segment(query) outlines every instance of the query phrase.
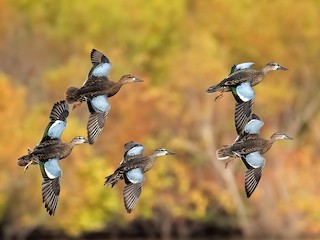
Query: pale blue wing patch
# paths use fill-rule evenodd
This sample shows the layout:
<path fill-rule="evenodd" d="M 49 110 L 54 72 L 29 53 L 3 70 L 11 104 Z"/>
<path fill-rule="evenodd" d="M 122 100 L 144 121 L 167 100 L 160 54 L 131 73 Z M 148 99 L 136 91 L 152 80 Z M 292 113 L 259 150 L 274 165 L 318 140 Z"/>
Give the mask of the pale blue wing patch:
<path fill-rule="evenodd" d="M 252 167 L 254 168 L 263 167 L 265 164 L 265 159 L 257 150 L 256 152 L 248 153 L 250 154 L 246 155 L 245 159 L 248 164 Z"/>
<path fill-rule="evenodd" d="M 144 181 L 144 174 L 143 174 L 141 169 L 140 168 L 136 168 L 131 170 L 126 173 L 126 176 L 130 182 L 134 184 L 141 183 Z"/>
<path fill-rule="evenodd" d="M 109 112 L 110 108 L 111 107 L 109 101 L 108 103 L 107 95 L 100 95 L 95 97 L 91 100 L 91 104 L 95 112 Z"/>
<path fill-rule="evenodd" d="M 136 146 L 134 147 L 127 152 L 126 156 L 132 156 L 141 155 L 144 150 L 144 147 L 142 146 Z"/>
<path fill-rule="evenodd" d="M 66 122 L 60 120 L 56 120 L 50 127 L 47 134 L 50 138 L 60 138 L 62 133 L 66 127 Z"/>
<path fill-rule="evenodd" d="M 61 169 L 59 165 L 59 158 L 54 158 L 50 159 L 44 163 L 44 168 L 45 172 L 48 177 L 48 178 L 53 179 L 60 177 L 61 177 L 62 173 Z"/>
<path fill-rule="evenodd" d="M 250 69 L 253 64 L 254 66 L 254 63 L 252 62 L 246 62 L 244 63 L 236 64 L 232 66 L 230 74 L 231 74 L 237 71 L 246 69 Z"/>
<path fill-rule="evenodd" d="M 108 77 L 108 75 L 112 67 L 111 63 L 103 63 L 98 65 L 93 69 L 92 74 L 93 76 L 98 77 Z"/>
<path fill-rule="evenodd" d="M 249 69 L 255 64 L 252 62 L 244 62 L 246 63 L 241 63 L 236 65 L 235 70 L 236 71 L 242 70 L 245 69 Z"/>
<path fill-rule="evenodd" d="M 125 151 L 124 158 L 120 163 L 120 166 L 126 159 L 126 161 L 129 160 L 133 159 L 129 157 L 139 156 L 137 155 L 142 155 L 143 151 L 144 151 L 144 147 L 142 145 L 138 145 L 138 146 L 133 147 L 126 152 Z"/>
<path fill-rule="evenodd" d="M 244 102 L 246 102 L 253 99 L 255 95 L 255 93 L 250 84 L 250 82 L 245 82 L 236 87 L 237 96 L 238 95 L 240 99 Z"/>
<path fill-rule="evenodd" d="M 261 128 L 264 124 L 264 122 L 260 120 L 256 119 L 252 119 L 245 125 L 244 129 L 244 133 L 245 132 L 249 134 L 260 134 L 260 130 Z"/>

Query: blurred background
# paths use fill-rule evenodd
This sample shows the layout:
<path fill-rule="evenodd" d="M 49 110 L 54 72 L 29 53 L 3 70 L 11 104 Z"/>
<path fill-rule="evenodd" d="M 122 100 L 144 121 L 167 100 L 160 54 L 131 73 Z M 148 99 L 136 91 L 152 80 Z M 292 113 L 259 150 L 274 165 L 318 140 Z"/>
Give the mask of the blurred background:
<path fill-rule="evenodd" d="M 320 237 L 320 192 L 317 177 L 320 173 L 319 151 L 320 85 L 319 58 L 320 54 L 319 1 L 255 1 L 251 0 L 237 1 L 203 1 L 177 0 L 168 2 L 163 0 L 133 1 L 120 0 L 62 1 L 0 0 L 0 165 L 0 233 L 4 239 L 68 238 L 95 239 L 107 237 L 116 239 L 122 237 L 177 239 L 219 236 L 242 238 L 250 237 L 273 238 Z M 144 79 L 144 83 L 125 85 L 110 101 L 112 107 L 103 132 L 94 146 L 84 145 L 75 148 L 70 156 L 60 162 L 63 172 L 60 197 L 56 216 L 50 217 L 42 204 L 41 191 L 41 176 L 38 166 L 31 166 L 26 174 L 16 163 L 17 159 L 38 143 L 49 120 L 49 114 L 54 102 L 64 99 L 67 86 L 81 86 L 91 68 L 90 53 L 93 48 L 105 53 L 113 65 L 109 78 L 117 82 L 123 74 L 132 74 Z M 225 170 L 224 163 L 216 159 L 215 149 L 233 142 L 236 136 L 234 125 L 234 101 L 231 94 L 226 94 L 218 102 L 213 102 L 217 94 L 207 95 L 204 90 L 227 76 L 233 63 L 255 62 L 254 69 L 260 69 L 273 60 L 290 70 L 269 73 L 261 84 L 255 87 L 256 95 L 254 111 L 265 123 L 260 135 L 268 139 L 274 132 L 281 131 L 293 137 L 295 141 L 278 141 L 265 156 L 267 160 L 260 183 L 250 199 L 246 198 L 244 190 L 244 165 L 237 159 Z M 145 154 L 149 156 L 156 147 L 166 147 L 178 155 L 158 159 L 153 169 L 148 173 L 139 202 L 131 214 L 127 214 L 123 205 L 123 183 L 111 189 L 103 186 L 105 176 L 111 174 L 122 160 L 124 143 L 135 140 L 146 146 Z M 71 112 L 62 141 L 67 142 L 77 135 L 86 136 L 87 110 L 85 105 Z"/>

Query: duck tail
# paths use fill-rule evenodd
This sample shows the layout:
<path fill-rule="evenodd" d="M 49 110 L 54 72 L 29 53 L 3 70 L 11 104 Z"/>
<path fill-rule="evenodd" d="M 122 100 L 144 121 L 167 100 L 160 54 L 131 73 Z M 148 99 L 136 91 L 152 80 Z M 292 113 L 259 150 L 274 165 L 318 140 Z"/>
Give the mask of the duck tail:
<path fill-rule="evenodd" d="M 79 97 L 77 94 L 78 88 L 74 87 L 68 87 L 67 91 L 66 92 L 66 102 L 67 100 L 68 104 L 72 104 L 78 101 Z"/>
<path fill-rule="evenodd" d="M 29 155 L 25 155 L 21 157 L 20 157 L 17 162 L 18 165 L 21 166 L 26 166 L 31 160 L 31 156 Z"/>
<path fill-rule="evenodd" d="M 120 178 L 121 180 L 121 176 L 120 172 L 117 171 L 111 175 L 106 177 L 106 180 L 104 184 L 106 186 L 112 185 L 110 186 L 112 187 L 117 183 Z"/>
<path fill-rule="evenodd" d="M 229 158 L 232 154 L 232 152 L 229 146 L 227 146 L 225 147 L 220 148 L 216 151 L 216 155 L 218 159 L 219 160 L 225 160 Z"/>
<path fill-rule="evenodd" d="M 207 88 L 206 92 L 208 93 L 219 92 L 217 91 L 222 91 L 222 87 L 221 83 L 215 85 L 208 87 L 210 88 Z"/>

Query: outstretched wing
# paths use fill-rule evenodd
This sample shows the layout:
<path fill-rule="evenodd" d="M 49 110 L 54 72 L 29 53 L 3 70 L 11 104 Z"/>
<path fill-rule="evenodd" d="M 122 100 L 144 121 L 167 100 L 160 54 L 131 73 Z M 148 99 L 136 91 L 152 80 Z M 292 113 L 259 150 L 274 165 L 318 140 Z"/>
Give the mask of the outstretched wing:
<path fill-rule="evenodd" d="M 56 210 L 59 198 L 60 190 L 60 179 L 62 175 L 62 173 L 61 169 L 59 165 L 59 159 L 57 158 L 53 158 L 45 162 L 39 161 L 39 164 L 41 172 L 43 177 L 42 188 L 42 198 L 45 205 L 45 207 L 47 211 L 50 215 L 54 215 Z"/>
<path fill-rule="evenodd" d="M 235 127 L 238 135 L 240 135 L 242 133 L 245 126 L 251 119 L 252 117 L 252 111 L 253 101 L 251 100 L 247 102 L 240 102 L 236 101 L 235 104 Z"/>
<path fill-rule="evenodd" d="M 237 98 L 241 100 L 239 101 L 246 102 L 247 102 L 254 99 L 255 95 L 255 93 L 252 87 L 251 86 L 250 82 L 247 81 L 240 84 L 235 87 L 232 88 L 232 92 L 234 96 L 236 99 L 237 101 Z"/>
<path fill-rule="evenodd" d="M 142 157 L 144 149 L 145 149 L 143 145 L 139 143 L 131 141 L 131 142 L 124 144 L 124 148 L 125 152 L 124 153 L 124 157 L 122 161 L 121 160 L 120 165 L 124 163 L 133 159 L 135 159 L 135 157 Z"/>
<path fill-rule="evenodd" d="M 240 70 L 249 69 L 255 64 L 252 62 L 243 62 L 245 63 L 236 64 L 232 66 L 230 71 L 229 75 Z"/>
<path fill-rule="evenodd" d="M 144 174 L 143 174 L 141 169 L 140 168 L 136 168 L 129 171 L 125 174 L 125 180 L 126 184 L 124 188 L 124 204 L 127 211 L 129 213 L 131 212 L 137 203 L 139 197 L 141 193 L 142 186 L 144 181 Z"/>
<path fill-rule="evenodd" d="M 246 172 L 245 173 L 245 189 L 248 199 L 256 188 L 260 180 L 262 173 L 262 168 L 264 167 L 265 163 L 265 158 L 257 151 L 256 151 L 241 157 L 241 159 L 247 168 Z"/>
<path fill-rule="evenodd" d="M 103 63 L 110 63 L 109 59 L 102 53 L 99 51 L 95 49 L 92 49 L 90 56 L 91 57 L 91 61 L 93 66 Z"/>
<path fill-rule="evenodd" d="M 262 167 L 265 165 L 265 158 L 261 155 L 259 151 L 254 151 L 256 152 L 253 152 L 241 157 L 242 160 L 245 165 L 246 165 L 247 169 L 257 168 Z"/>
<path fill-rule="evenodd" d="M 92 65 L 93 65 L 89 72 L 88 77 L 89 80 L 91 76 L 100 77 L 107 77 L 108 79 L 108 75 L 112 67 L 112 66 L 108 58 L 102 53 L 94 49 L 91 52 L 91 56 L 90 54 Z"/>
<path fill-rule="evenodd" d="M 56 102 L 53 107 L 50 114 L 50 121 L 45 130 L 42 139 L 40 143 L 41 143 L 47 140 L 58 139 L 60 140 L 62 132 L 63 132 L 66 126 L 68 115 L 69 117 L 69 107 L 66 101 L 59 101 L 61 102 Z"/>
<path fill-rule="evenodd" d="M 245 173 L 245 189 L 247 197 L 249 198 L 252 194 L 256 188 L 261 178 L 262 172 L 262 167 L 258 167 L 260 168 L 247 169 Z"/>
<path fill-rule="evenodd" d="M 87 98 L 87 103 L 90 114 L 87 126 L 88 138 L 90 144 L 93 144 L 98 138 L 100 134 L 104 127 L 105 123 L 107 117 L 111 107 L 109 103 L 106 95 L 101 95 L 91 99 Z"/>
<path fill-rule="evenodd" d="M 136 205 L 142 190 L 142 187 L 143 183 L 131 184 L 132 183 L 125 185 L 124 190 L 124 204 L 127 211 L 129 214 L 133 210 Z"/>

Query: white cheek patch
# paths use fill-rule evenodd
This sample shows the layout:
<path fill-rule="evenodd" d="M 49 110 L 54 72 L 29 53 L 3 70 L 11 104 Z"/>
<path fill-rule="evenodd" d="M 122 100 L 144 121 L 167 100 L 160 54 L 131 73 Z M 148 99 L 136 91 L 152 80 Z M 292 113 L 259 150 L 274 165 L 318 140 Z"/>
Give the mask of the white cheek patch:
<path fill-rule="evenodd" d="M 164 156 L 168 154 L 164 151 L 162 152 L 160 152 L 156 155 L 160 156 Z"/>
<path fill-rule="evenodd" d="M 108 77 L 108 75 L 112 66 L 111 63 L 103 63 L 101 64 L 100 64 L 93 70 L 92 75 L 96 77 Z"/>
<path fill-rule="evenodd" d="M 60 138 L 62 133 L 66 127 L 66 123 L 65 122 L 60 120 L 56 120 L 51 126 L 48 131 L 47 135 L 51 138 Z"/>
<path fill-rule="evenodd" d="M 95 97 L 91 100 L 91 104 L 92 106 L 96 112 L 109 112 L 110 108 L 111 107 L 106 95 L 102 95 Z"/>

